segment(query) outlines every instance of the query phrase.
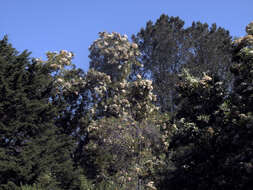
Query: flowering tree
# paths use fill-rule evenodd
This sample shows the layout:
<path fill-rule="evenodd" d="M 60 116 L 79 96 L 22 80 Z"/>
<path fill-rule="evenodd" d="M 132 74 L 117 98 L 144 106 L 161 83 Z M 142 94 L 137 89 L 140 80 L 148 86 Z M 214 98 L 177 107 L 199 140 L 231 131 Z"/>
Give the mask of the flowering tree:
<path fill-rule="evenodd" d="M 101 32 L 99 34 L 100 38 L 95 41 L 89 48 L 90 52 L 89 58 L 91 58 L 90 67 L 98 71 L 103 72 L 111 76 L 112 81 L 120 81 L 127 78 L 131 69 L 132 65 L 142 66 L 138 63 L 137 58 L 140 54 L 138 47 L 136 43 L 130 43 L 126 35 L 122 36 L 118 33 L 112 32 L 114 33 Z"/>
<path fill-rule="evenodd" d="M 91 61 L 90 66 L 91 68 L 87 75 L 87 85 L 94 81 L 97 81 L 96 86 L 93 85 L 91 95 L 95 101 L 91 110 L 91 114 L 97 114 L 97 116 L 112 116 L 119 117 L 128 114 L 132 115 L 135 120 L 140 120 L 148 116 L 148 113 L 155 111 L 156 107 L 152 104 L 156 99 L 152 92 L 153 89 L 151 80 L 143 80 L 140 75 L 137 75 L 136 80 L 132 81 L 128 81 L 131 71 L 132 65 L 142 66 L 137 61 L 137 57 L 139 54 L 138 46 L 134 43 L 130 43 L 125 35 L 123 36 L 117 33 L 112 33 L 100 32 L 100 38 L 93 43 L 90 48 L 91 53 L 90 54 Z M 108 79 L 104 81 L 96 80 L 98 76 L 102 76 Z"/>
<path fill-rule="evenodd" d="M 128 177 L 129 177 L 135 161 L 141 166 L 140 159 L 144 161 L 144 157 L 151 156 L 152 154 L 150 147 L 152 143 L 144 146 L 144 141 L 151 141 L 147 139 L 153 135 L 147 135 L 152 132 L 159 132 L 152 125 L 148 131 L 143 129 L 141 122 L 155 113 L 158 108 L 152 104 L 156 99 L 152 92 L 152 82 L 148 80 L 144 80 L 138 75 L 134 81 L 128 81 L 128 77 L 130 72 L 132 62 L 134 62 L 134 58 L 138 53 L 133 53 L 138 51 L 136 44 L 131 44 L 118 34 L 114 33 L 117 38 L 110 38 L 111 47 L 101 47 L 101 52 L 106 50 L 106 48 L 110 48 L 121 39 L 121 43 L 130 44 L 125 46 L 121 53 L 129 54 L 119 60 L 111 56 L 112 61 L 104 62 L 103 68 L 110 67 L 113 61 L 113 66 L 116 66 L 118 75 L 117 76 L 111 75 L 108 68 L 108 73 L 91 68 L 87 73 L 83 75 L 76 70 L 71 63 L 73 55 L 71 52 L 61 51 L 59 53 L 53 52 L 47 54 L 48 60 L 40 63 L 50 66 L 54 78 L 55 94 L 52 101 L 63 106 L 62 113 L 58 120 L 59 127 L 66 126 L 64 130 L 71 134 L 77 130 L 80 137 L 77 141 L 78 145 L 76 151 L 75 160 L 84 164 L 84 168 L 89 172 L 88 176 L 94 173 L 98 173 L 100 177 L 104 175 L 104 180 L 113 175 L 116 180 L 118 174 L 124 171 L 129 172 Z M 120 123 L 126 119 L 123 131 L 119 130 L 117 126 L 111 124 L 115 122 Z M 95 41 L 93 45 L 98 52 L 99 45 L 95 45 L 99 41 Z M 122 167 L 126 161 L 131 165 L 127 168 Z M 114 147 L 117 146 L 123 147 L 116 153 Z M 130 125 L 131 120 L 140 124 Z M 112 165 L 116 173 L 110 172 Z M 118 159 L 118 164 L 115 164 L 115 155 Z M 114 155 L 106 159 L 105 155 Z M 144 153 L 137 154 L 137 152 L 141 152 L 140 147 Z M 123 64 L 121 70 L 117 67 Z M 159 141 L 159 134 L 155 140 Z M 107 144 L 110 140 L 114 144 Z M 93 166 L 86 164 L 92 162 Z M 64 124 L 65 121 L 71 124 Z M 120 184 L 124 182 L 122 181 L 117 183 Z M 135 149 L 129 149 L 130 146 Z M 72 122 L 79 119 L 80 121 Z M 104 36 L 110 36 L 109 34 Z"/>
<path fill-rule="evenodd" d="M 97 167 L 98 172 L 96 178 L 97 182 L 103 181 L 108 183 L 112 183 L 119 188 L 132 188 L 143 185 L 149 182 L 154 172 L 154 168 L 159 165 L 155 152 L 155 150 L 159 151 L 162 147 L 160 132 L 151 121 L 146 121 L 138 122 L 128 116 L 124 116 L 120 118 L 105 118 L 91 124 L 88 129 L 90 142 L 85 146 L 85 150 L 90 153 L 93 152 L 95 156 L 92 160 Z"/>
<path fill-rule="evenodd" d="M 160 134 L 160 129 L 152 119 L 157 112 L 158 108 L 152 103 L 156 101 L 156 97 L 152 92 L 153 88 L 152 81 L 144 79 L 138 74 L 134 79 L 129 80 L 132 66 L 142 66 L 136 61 L 139 54 L 138 46 L 134 43 L 130 43 L 125 36 L 115 33 L 111 34 L 104 32 L 100 34 L 100 38 L 93 43 L 90 48 L 91 68 L 87 73 L 84 79 L 85 89 L 89 91 L 90 106 L 89 111 L 90 122 L 88 126 L 87 131 L 89 142 L 85 147 L 85 151 L 90 155 L 89 163 L 93 163 L 94 167 L 93 170 L 97 170 L 96 181 L 103 179 L 115 183 L 120 187 L 129 187 L 134 186 L 150 182 L 147 177 L 147 182 L 140 182 L 141 177 L 147 176 L 152 169 L 151 165 L 158 162 L 153 151 L 155 145 L 157 150 L 161 149 L 162 144 Z"/>
<path fill-rule="evenodd" d="M 205 23 L 193 22 L 192 25 L 186 28 L 183 21 L 178 17 L 171 17 L 163 14 L 155 23 L 148 21 L 145 27 L 140 30 L 133 38 L 134 42 L 138 44 L 141 54 L 139 61 L 145 66 L 142 68 L 136 68 L 136 72 L 141 74 L 142 76 L 153 80 L 154 86 L 154 94 L 156 94 L 158 99 L 157 103 L 161 107 L 161 111 L 168 112 L 172 114 L 176 114 L 177 108 L 175 105 L 178 94 L 175 89 L 175 85 L 178 81 L 177 75 L 181 72 L 183 68 L 188 68 L 190 73 L 201 78 L 202 72 L 210 71 L 221 77 L 224 84 L 224 86 L 231 85 L 231 74 L 228 69 L 231 65 L 231 37 L 228 31 L 223 28 L 215 26 L 216 24 L 209 25 Z"/>

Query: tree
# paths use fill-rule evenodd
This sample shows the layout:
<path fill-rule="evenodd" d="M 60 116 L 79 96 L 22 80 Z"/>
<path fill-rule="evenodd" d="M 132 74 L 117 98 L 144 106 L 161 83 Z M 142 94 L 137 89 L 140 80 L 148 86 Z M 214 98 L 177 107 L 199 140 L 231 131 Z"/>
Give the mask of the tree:
<path fill-rule="evenodd" d="M 145 67 L 138 69 L 137 67 L 135 72 L 140 73 L 144 78 L 148 78 L 152 80 L 154 84 L 154 91 L 158 98 L 158 104 L 161 108 L 162 111 L 174 112 L 174 92 L 175 94 L 174 85 L 177 82 L 176 75 L 180 70 L 181 66 L 185 61 L 187 57 L 187 52 L 188 42 L 185 38 L 185 32 L 183 28 L 184 22 L 178 17 L 169 17 L 166 15 L 161 15 L 154 25 L 150 20 L 147 24 L 146 28 L 141 30 L 136 36 L 133 36 L 133 41 L 138 44 L 141 54 L 140 62 Z"/>
<path fill-rule="evenodd" d="M 232 59 L 231 52 L 232 50 L 231 45 L 232 39 L 228 31 L 223 28 L 219 27 L 214 23 L 209 28 L 209 25 L 205 23 L 204 24 L 199 22 L 193 22 L 191 27 L 187 28 L 187 33 L 188 37 L 187 40 L 189 40 L 191 45 L 189 49 L 190 55 L 187 60 L 185 68 L 189 70 L 191 74 L 197 77 L 201 77 L 202 73 L 206 72 L 217 75 L 224 84 L 225 88 L 232 88 L 232 75 L 229 71 L 232 64 Z"/>
<path fill-rule="evenodd" d="M 186 71 L 181 77 L 181 81 L 177 84 L 177 89 L 180 95 L 181 103 L 173 125 L 175 129 L 170 142 L 168 140 L 169 146 L 167 156 L 167 168 L 161 178 L 160 190 L 169 188 L 176 189 L 216 189 L 220 186 L 217 185 L 219 176 L 218 174 L 219 166 L 216 162 L 219 162 L 222 151 L 217 148 L 216 140 L 220 134 L 220 130 L 224 125 L 224 114 L 221 108 L 224 102 L 225 95 L 224 90 L 220 81 L 214 77 L 211 77 L 205 74 L 200 79 L 192 76 Z"/>
<path fill-rule="evenodd" d="M 156 99 L 152 92 L 153 88 L 151 80 L 144 80 L 139 74 L 134 78 L 130 78 L 131 69 L 135 66 L 140 66 L 136 59 L 139 51 L 137 45 L 128 41 L 126 37 L 116 33 L 108 34 L 110 33 L 100 33 L 100 38 L 93 43 L 90 48 L 91 68 L 87 73 L 84 79 L 90 105 L 89 113 L 90 121 L 87 130 L 87 137 L 89 141 L 84 148 L 85 156 L 82 162 L 84 168 L 90 172 L 90 177 L 100 184 L 114 184 L 118 188 L 132 188 L 138 185 L 147 183 L 148 179 L 141 178 L 140 170 L 147 171 L 149 167 L 144 167 L 144 162 L 151 158 L 153 154 L 152 142 L 157 142 L 156 146 L 160 146 L 160 136 L 159 128 L 153 123 L 152 119 L 158 108 L 153 103 Z M 136 175 L 135 168 L 139 171 L 139 175 Z"/>
<path fill-rule="evenodd" d="M 113 82 L 124 79 L 128 74 L 133 65 L 141 66 L 137 61 L 137 57 L 139 56 L 139 52 L 137 44 L 129 42 L 126 35 L 122 36 L 118 33 L 113 32 L 111 34 L 104 32 L 99 33 L 100 38 L 95 41 L 89 48 L 90 52 L 89 58 L 91 59 L 90 64 L 90 69 L 94 69 L 97 71 L 102 72 L 110 76 Z"/>
<path fill-rule="evenodd" d="M 233 84 L 234 88 L 232 92 L 229 96 L 224 96 L 224 89 L 220 81 L 215 81 L 216 79 L 205 74 L 202 79 L 192 77 L 187 73 L 183 76 L 183 81 L 178 85 L 179 91 L 183 98 L 182 102 L 182 106 L 177 115 L 177 119 L 175 124 L 177 129 L 170 143 L 167 160 L 167 169 L 163 174 L 161 179 L 160 188 L 165 189 L 169 188 L 176 189 L 252 189 L 252 184 L 253 169 L 252 160 L 253 151 L 252 144 L 252 126 L 253 122 L 252 111 L 252 87 L 253 83 L 252 78 L 253 59 L 252 48 L 253 25 L 251 22 L 246 28 L 248 35 L 235 41 L 232 45 L 233 52 L 232 53 L 235 63 L 231 69 L 235 79 Z"/>
<path fill-rule="evenodd" d="M 190 73 L 197 77 L 201 77 L 203 72 L 209 72 L 217 75 L 224 81 L 224 85 L 229 83 L 231 76 L 229 73 L 229 65 L 231 65 L 231 56 L 230 52 L 231 48 L 231 38 L 228 31 L 222 28 L 219 28 L 214 24 L 210 27 L 206 24 L 198 22 L 187 28 L 184 28 L 184 21 L 177 17 L 169 17 L 166 15 L 161 15 L 159 19 L 154 24 L 150 21 L 146 24 L 146 28 L 141 30 L 137 35 L 133 36 L 133 41 L 138 44 L 141 55 L 139 62 L 145 66 L 142 68 L 135 68 L 134 73 L 141 74 L 144 78 L 148 78 L 153 81 L 154 87 L 154 92 L 157 96 L 158 104 L 163 112 L 169 112 L 172 114 L 176 114 L 176 98 L 178 94 L 175 89 L 175 85 L 178 81 L 177 75 L 181 72 L 183 68 L 188 68 Z"/>
<path fill-rule="evenodd" d="M 100 119 L 100 120 L 91 124 L 88 129 L 89 131 L 89 142 L 85 148 L 88 153 L 87 155 L 92 156 L 90 160 L 95 167 L 93 168 L 96 172 L 95 182 L 98 184 L 104 183 L 109 184 L 114 184 L 115 187 L 125 189 L 140 187 L 146 184 L 150 181 L 152 181 L 152 176 L 158 161 L 156 157 L 161 150 L 162 146 L 159 128 L 155 125 L 156 123 L 152 120 L 145 120 L 141 122 L 136 121 L 130 116 L 123 116 L 119 118 L 112 117 Z"/>
<path fill-rule="evenodd" d="M 1 174 L 0 185 L 0 189 L 17 189 L 22 184 L 31 184 L 36 183 L 40 184 L 46 189 L 52 188 L 57 189 L 61 188 L 66 189 L 71 189 L 75 188 L 73 183 L 75 174 L 70 157 L 72 147 L 70 139 L 66 136 L 57 132 L 55 121 L 57 117 L 58 108 L 52 104 L 53 91 L 54 87 L 52 77 L 50 71 L 50 67 L 34 60 L 30 62 L 29 53 L 25 51 L 20 54 L 8 43 L 7 37 L 0 41 L 0 132 L 0 156 L 0 176 Z"/>

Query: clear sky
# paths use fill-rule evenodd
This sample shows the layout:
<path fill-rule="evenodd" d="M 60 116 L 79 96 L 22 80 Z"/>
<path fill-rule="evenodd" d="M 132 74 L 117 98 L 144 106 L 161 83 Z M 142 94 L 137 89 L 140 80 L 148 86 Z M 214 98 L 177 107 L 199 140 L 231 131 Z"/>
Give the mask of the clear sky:
<path fill-rule="evenodd" d="M 152 20 L 154 23 L 162 13 L 172 16 L 178 16 L 189 26 L 194 21 L 208 22 L 208 24 L 217 23 L 217 25 L 229 30 L 232 36 L 240 36 L 245 35 L 245 26 L 251 21 L 253 21 L 253 0 L 213 0 L 209 1 L 205 0 L 130 0 L 126 1 L 114 0 L 0 0 L 0 38 L 7 34 L 11 43 L 20 51 L 27 49 L 32 52 L 32 56 L 44 58 L 47 51 L 57 51 L 64 49 L 74 52 L 76 56 L 73 61 L 76 66 L 88 70 L 89 60 L 88 56 L 89 54 L 88 47 L 94 40 L 98 38 L 98 32 L 104 31 L 111 32 L 118 32 L 130 36 L 137 33 L 143 27 L 145 27 L 147 21 Z"/>

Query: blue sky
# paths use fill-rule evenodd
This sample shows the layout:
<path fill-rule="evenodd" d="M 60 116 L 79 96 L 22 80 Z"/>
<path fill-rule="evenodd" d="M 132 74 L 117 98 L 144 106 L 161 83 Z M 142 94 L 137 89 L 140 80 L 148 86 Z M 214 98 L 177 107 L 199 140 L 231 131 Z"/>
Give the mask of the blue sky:
<path fill-rule="evenodd" d="M 32 56 L 44 58 L 47 51 L 57 51 L 64 49 L 75 52 L 75 57 L 73 63 L 87 71 L 89 64 L 89 54 L 88 47 L 98 36 L 98 32 L 104 31 L 111 32 L 115 31 L 130 36 L 137 33 L 141 28 L 145 26 L 148 20 L 156 21 L 162 13 L 172 16 L 178 16 L 185 21 L 185 25 L 188 26 L 194 21 L 208 22 L 208 24 L 217 23 L 217 25 L 229 30 L 232 36 L 240 36 L 245 35 L 245 26 L 251 21 L 253 21 L 253 0 L 214 0 L 210 1 L 196 0 L 129 0 L 127 1 L 113 0 L 20 0 L 1 0 L 0 23 L 0 38 L 7 34 L 11 43 L 20 51 L 27 49 L 32 52 Z"/>

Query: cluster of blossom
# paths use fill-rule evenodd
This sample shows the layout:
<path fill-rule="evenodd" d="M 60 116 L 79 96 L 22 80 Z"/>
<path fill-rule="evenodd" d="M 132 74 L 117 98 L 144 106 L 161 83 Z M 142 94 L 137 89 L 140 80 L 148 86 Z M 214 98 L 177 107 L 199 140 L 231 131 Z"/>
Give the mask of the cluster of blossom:
<path fill-rule="evenodd" d="M 148 189 L 152 190 L 156 190 L 157 189 L 154 185 L 154 181 L 151 181 L 147 183 L 146 186 Z"/>
<path fill-rule="evenodd" d="M 111 83 L 111 77 L 106 74 L 102 72 L 97 71 L 93 69 L 90 69 L 87 73 L 86 77 L 85 78 L 86 84 L 97 84 L 104 85 L 102 84 L 106 85 L 110 83 Z"/>
<path fill-rule="evenodd" d="M 112 82 L 109 75 L 95 70 L 91 69 L 87 74 L 84 80 L 86 89 L 90 89 L 93 105 L 90 110 L 90 113 L 93 115 L 97 113 L 102 110 L 108 114 L 105 115 L 110 115 L 118 117 L 125 115 L 131 112 L 137 118 L 144 118 L 151 114 L 158 109 L 152 102 L 156 101 L 156 96 L 152 92 L 152 81 L 139 79 L 133 82 L 128 82 L 124 79 L 118 82 Z"/>
<path fill-rule="evenodd" d="M 203 77 L 200 79 L 191 75 L 187 70 L 183 70 L 182 74 L 179 76 L 181 77 L 185 80 L 184 81 L 183 83 L 180 83 L 179 82 L 178 87 L 182 88 L 186 87 L 184 88 L 193 89 L 199 87 L 204 88 L 208 87 L 208 83 L 213 80 L 212 78 L 205 73 L 203 73 Z"/>
<path fill-rule="evenodd" d="M 240 56 L 252 59 L 253 57 L 253 22 L 251 22 L 251 23 L 247 25 L 246 30 L 246 31 L 248 35 L 245 36 L 238 39 L 234 41 L 233 45 L 239 48 L 240 50 L 239 54 Z"/>
<path fill-rule="evenodd" d="M 158 107 L 151 103 L 156 101 L 156 95 L 153 94 L 152 89 L 153 91 L 152 81 L 150 80 L 145 80 L 141 79 L 141 77 L 137 75 L 137 80 L 131 83 L 129 91 L 130 91 L 130 93 L 129 100 L 134 108 L 133 111 L 134 111 L 136 116 L 146 117 L 153 112 L 158 110 Z"/>
<path fill-rule="evenodd" d="M 111 78 L 110 76 L 105 74 L 105 73 L 100 72 L 93 69 L 90 69 L 87 73 L 83 83 L 86 88 L 91 89 L 94 93 L 92 94 L 93 96 L 98 95 L 102 97 L 105 93 L 107 90 L 108 86 L 111 82 Z"/>
<path fill-rule="evenodd" d="M 174 124 L 171 126 L 167 126 L 169 125 L 165 122 L 161 121 L 161 123 L 159 124 L 157 124 L 158 129 L 160 126 L 161 136 L 161 140 L 164 150 L 167 150 L 169 146 L 170 138 L 172 134 L 173 131 L 174 133 L 176 125 Z"/>
<path fill-rule="evenodd" d="M 68 50 L 62 50 L 59 52 L 49 52 L 46 54 L 48 61 L 47 61 L 50 65 L 51 68 L 55 70 L 62 69 L 64 69 L 65 66 L 70 66 L 71 64 L 72 58 L 73 60 L 74 54 L 71 52 L 66 51 Z"/>
<path fill-rule="evenodd" d="M 94 87 L 94 99 L 97 99 L 98 103 L 93 105 L 95 106 L 99 104 L 103 106 L 103 110 L 108 113 L 107 114 L 120 117 L 120 116 L 125 115 L 130 111 L 139 118 L 147 117 L 151 113 L 157 108 L 150 103 L 156 100 L 156 98 L 152 91 L 152 82 L 148 80 L 142 80 L 138 74 L 136 82 L 128 82 L 127 80 L 129 75 L 131 71 L 131 66 L 134 64 L 140 66 L 136 57 L 140 55 L 137 44 L 129 42 L 126 35 L 122 36 L 119 34 L 114 32 L 110 34 L 105 32 L 102 32 L 99 39 L 94 42 L 89 49 L 90 49 L 91 67 L 98 72 L 100 71 L 107 75 L 111 77 L 112 81 L 110 87 L 106 86 Z M 91 108 L 92 113 L 97 113 L 96 108 Z M 97 108 L 101 109 L 101 107 L 97 106 Z M 108 93 L 111 96 L 107 96 Z"/>
<path fill-rule="evenodd" d="M 183 70 L 182 74 L 178 75 L 183 78 L 185 82 L 189 84 L 189 87 L 194 87 L 198 86 L 199 80 L 199 79 L 194 77 L 191 75 L 190 74 L 188 70 L 184 69 Z"/>
<path fill-rule="evenodd" d="M 105 57 L 113 57 L 113 59 L 109 59 L 108 62 L 110 64 L 118 64 L 122 62 L 122 60 L 131 61 L 135 61 L 135 57 L 140 55 L 140 53 L 138 50 L 138 45 L 135 43 L 130 43 L 126 35 L 122 36 L 118 33 L 114 32 L 112 33 L 103 32 L 99 33 L 100 38 L 94 41 L 94 43 L 90 46 L 89 50 L 92 52 L 93 51 L 99 51 L 99 53 Z"/>
<path fill-rule="evenodd" d="M 56 52 L 47 52 L 46 57 L 47 55 L 47 60 L 45 61 L 39 60 L 41 59 L 36 59 L 36 61 L 40 63 L 45 65 L 45 66 L 50 68 L 52 72 L 51 72 L 53 79 L 54 77 L 56 93 L 59 94 L 57 93 L 74 92 L 72 93 L 78 94 L 78 88 L 75 88 L 84 80 L 75 76 L 70 78 L 65 77 L 72 71 L 65 68 L 70 67 L 74 68 L 74 64 L 73 66 L 72 61 L 74 55 L 73 53 L 66 50 L 61 50 L 60 52 L 54 51 Z"/>
<path fill-rule="evenodd" d="M 129 74 L 129 70 L 132 64 L 139 65 L 136 58 L 140 55 L 137 44 L 129 42 L 126 35 L 122 36 L 118 33 L 112 32 L 114 33 L 101 32 L 99 34 L 100 38 L 94 41 L 94 43 L 89 47 L 90 53 L 89 57 L 91 58 L 90 67 L 98 70 L 102 70 L 113 77 L 114 76 L 118 75 L 116 80 L 120 80 Z"/>
<path fill-rule="evenodd" d="M 60 69 L 55 77 L 55 83 L 58 90 L 59 88 L 59 92 L 65 92 L 63 91 L 74 92 L 77 96 L 81 87 L 90 93 L 90 110 L 91 115 L 95 115 L 99 110 L 105 112 L 110 115 L 118 117 L 125 115 L 130 112 L 130 111 L 136 115 L 142 115 L 147 116 L 153 112 L 157 109 L 151 102 L 156 100 L 156 96 L 152 92 L 152 82 L 148 80 L 144 80 L 140 79 L 134 82 L 128 82 L 124 79 L 118 82 L 112 82 L 110 75 L 91 69 L 87 72 L 86 76 L 82 78 L 74 76 L 70 78 L 65 76 L 71 71 L 64 69 Z"/>
<path fill-rule="evenodd" d="M 108 75 L 104 73 L 94 70 L 95 69 L 90 69 L 86 74 L 82 81 L 82 87 L 88 92 L 89 90 L 90 101 L 89 99 L 90 107 L 89 112 L 91 116 L 95 116 L 98 111 L 99 110 L 104 109 L 105 105 L 105 101 L 107 98 L 107 92 L 108 92 L 111 85 L 111 77 Z M 101 107 L 102 105 L 102 109 Z"/>
<path fill-rule="evenodd" d="M 119 117 L 131 112 L 131 114 L 136 115 L 135 119 L 140 118 L 138 119 L 144 118 L 151 114 L 158 109 L 152 102 L 156 101 L 156 97 L 152 92 L 153 87 L 152 86 L 152 82 L 147 80 L 143 80 L 139 79 L 139 80 L 132 82 L 126 82 L 126 79 L 121 82 L 115 83 L 108 89 L 106 90 L 109 90 L 112 97 L 110 98 L 103 96 L 104 98 L 104 111 L 110 113 L 115 116 Z M 101 90 L 99 92 L 103 93 L 101 91 Z"/>
<path fill-rule="evenodd" d="M 64 69 L 65 66 L 69 66 L 72 65 L 71 62 L 74 56 L 75 55 L 71 52 L 66 51 L 68 50 L 62 50 L 59 52 L 56 51 L 52 52 L 48 52 L 46 53 L 47 59 L 47 61 L 44 61 L 38 58 L 34 60 L 41 63 L 42 63 L 50 67 L 51 69 L 56 70 L 60 70 Z"/>

